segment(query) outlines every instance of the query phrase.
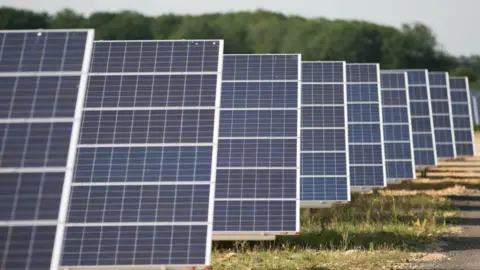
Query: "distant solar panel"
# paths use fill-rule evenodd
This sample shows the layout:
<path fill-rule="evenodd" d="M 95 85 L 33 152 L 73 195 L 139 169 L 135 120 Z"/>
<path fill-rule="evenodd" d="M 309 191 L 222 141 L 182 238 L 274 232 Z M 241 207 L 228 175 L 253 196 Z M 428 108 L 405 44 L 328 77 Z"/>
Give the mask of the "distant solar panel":
<path fill-rule="evenodd" d="M 386 171 L 385 166 L 382 121 L 382 117 L 380 105 L 380 73 L 378 64 L 347 64 L 347 96 L 348 118 L 349 148 L 350 170 L 351 187 L 364 188 L 386 186 Z"/>
<path fill-rule="evenodd" d="M 410 102 L 411 122 L 412 128 L 415 164 L 416 167 L 420 167 L 437 166 L 437 159 L 435 138 L 433 128 L 433 122 L 429 86 L 430 88 L 428 70 L 403 70 L 407 72 Z"/>
<path fill-rule="evenodd" d="M 64 214 L 60 209 L 64 184 L 71 181 L 72 154 L 76 144 L 75 135 L 80 122 L 75 119 L 80 118 L 80 100 L 84 92 L 94 34 L 94 30 L 82 30 L 28 30 L 0 31 L 0 139 L 1 143 L 0 158 L 0 269 L 16 270 L 25 269 L 57 269 L 58 255 L 54 248 L 56 234 L 62 233 Z"/>
<path fill-rule="evenodd" d="M 349 161 L 348 156 L 348 133 L 346 96 L 346 62 L 302 62 L 302 95 L 301 174 L 301 206 L 310 208 L 319 207 L 330 201 L 350 201 Z"/>
<path fill-rule="evenodd" d="M 254 55 L 224 55 L 223 80 L 221 98 L 220 129 L 219 133 L 214 222 L 214 238 L 219 239 L 225 235 L 230 235 L 230 239 L 242 235 L 244 239 L 255 239 L 258 233 L 276 234 L 281 233 L 294 233 L 299 231 L 299 170 L 300 96 L 301 56 L 297 54 L 258 54 Z"/>
<path fill-rule="evenodd" d="M 381 80 L 383 123 L 385 151 L 386 174 L 388 181 L 407 179 L 411 179 L 416 178 L 415 171 L 411 124 L 409 104 L 408 81 L 406 72 L 398 71 L 381 71 Z"/>
<path fill-rule="evenodd" d="M 451 102 L 453 119 L 454 131 L 455 149 L 458 156 L 471 156 L 475 155 L 475 149 L 472 113 L 470 101 L 469 81 L 467 77 L 450 77 Z"/>
<path fill-rule="evenodd" d="M 211 238 L 213 219 L 213 203 L 217 146 L 219 93 L 222 67 L 223 40 L 199 41 L 184 40 L 180 41 L 121 41 L 95 42 L 87 90 L 68 210 L 68 223 L 66 227 L 61 266 L 67 267 L 85 266 L 201 266 L 210 264 Z"/>
<path fill-rule="evenodd" d="M 471 94 L 471 105 L 472 107 L 474 124 L 479 125 L 480 125 L 480 92 L 478 91 L 472 91 Z"/>
<path fill-rule="evenodd" d="M 452 158 L 456 156 L 456 154 L 453 140 L 454 136 L 452 124 L 453 120 L 451 112 L 451 103 L 448 72 L 429 72 L 429 77 L 431 105 L 433 122 L 433 126 L 435 134 L 436 153 L 438 158 Z"/>

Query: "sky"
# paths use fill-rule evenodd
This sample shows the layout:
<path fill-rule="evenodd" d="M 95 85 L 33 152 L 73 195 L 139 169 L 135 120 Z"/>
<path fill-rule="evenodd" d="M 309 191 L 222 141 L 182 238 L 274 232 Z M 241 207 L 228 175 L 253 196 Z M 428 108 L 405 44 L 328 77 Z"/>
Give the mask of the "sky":
<path fill-rule="evenodd" d="M 261 9 L 279 12 L 291 15 L 298 15 L 311 18 L 316 17 L 322 17 L 330 19 L 359 19 L 392 26 L 399 26 L 403 23 L 408 23 L 419 21 L 429 26 L 436 34 L 439 42 L 445 50 L 455 55 L 480 54 L 480 36 L 474 26 L 479 24 L 480 20 L 478 16 L 480 8 L 480 1 L 476 0 L 331 0 L 243 0 L 237 1 L 217 0 L 68 0 L 2 0 L 0 5 L 21 8 L 25 8 L 37 11 L 45 11 L 52 13 L 67 7 L 86 15 L 98 11 L 134 10 L 147 15 L 160 15 L 165 13 L 188 14 L 198 14 L 216 12 L 243 11 Z"/>

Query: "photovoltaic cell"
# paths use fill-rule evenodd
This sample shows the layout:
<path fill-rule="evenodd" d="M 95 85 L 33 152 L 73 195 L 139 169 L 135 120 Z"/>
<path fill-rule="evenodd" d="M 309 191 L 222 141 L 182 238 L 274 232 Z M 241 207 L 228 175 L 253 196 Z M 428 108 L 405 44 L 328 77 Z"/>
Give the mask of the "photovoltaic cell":
<path fill-rule="evenodd" d="M 451 105 L 449 77 L 448 72 L 429 72 L 430 93 L 431 101 L 433 124 L 435 135 L 436 152 L 438 158 L 451 158 L 456 157 L 456 154 L 454 144 L 454 133 L 452 124 L 453 120 L 451 112 Z"/>
<path fill-rule="evenodd" d="M 382 114 L 380 106 L 380 97 L 381 93 L 380 86 L 380 73 L 378 64 L 346 64 L 347 90 L 348 130 L 350 174 L 350 182 L 351 186 L 362 188 L 373 187 L 382 187 L 386 185 L 386 175 L 384 149 L 382 123 Z"/>
<path fill-rule="evenodd" d="M 68 221 L 65 232 L 61 265 L 66 267 L 85 266 L 201 266 L 210 264 L 211 240 L 213 217 L 213 203 L 217 146 L 219 94 L 221 80 L 220 76 L 223 51 L 223 40 L 184 40 L 180 41 L 127 41 L 95 42 L 81 125 L 74 173 L 70 191 L 68 210 Z"/>
<path fill-rule="evenodd" d="M 410 119 L 408 83 L 406 72 L 396 71 L 381 71 L 380 77 L 381 85 L 381 96 L 383 116 L 383 130 L 385 149 L 386 176 L 388 181 L 406 179 L 412 179 L 416 177 L 415 170 L 413 148 Z"/>
<path fill-rule="evenodd" d="M 401 70 L 407 72 L 410 103 L 411 120 L 413 140 L 415 166 L 420 167 L 437 166 L 437 155 L 434 128 L 434 119 L 432 115 L 429 78 L 428 74 L 428 70 Z"/>
<path fill-rule="evenodd" d="M 70 181 L 70 168 L 69 163 L 71 146 L 76 143 L 72 136 L 75 132 L 77 112 L 77 101 L 84 91 L 94 33 L 93 30 L 16 30 L 12 31 L 0 31 L 0 180 L 0 269 L 18 270 L 25 269 L 55 269 L 58 262 L 54 246 L 57 231 L 62 225 L 63 216 L 60 208 L 65 182 Z"/>
<path fill-rule="evenodd" d="M 302 105 L 301 148 L 301 206 L 306 207 L 318 207 L 327 201 L 350 201 L 350 189 L 348 145 L 348 135 L 346 99 L 346 62 L 302 62 Z"/>
<path fill-rule="evenodd" d="M 467 77 L 450 77 L 451 105 L 453 120 L 454 133 L 455 151 L 458 156 L 475 156 L 475 145 L 474 141 L 472 112 L 470 98 L 469 82 Z"/>
<path fill-rule="evenodd" d="M 480 92 L 476 91 L 472 91 L 471 94 L 471 104 L 473 120 L 474 124 L 479 125 L 480 125 Z"/>
<path fill-rule="evenodd" d="M 216 183 L 214 223 L 214 236 L 264 232 L 272 234 L 283 233 L 294 233 L 299 231 L 299 128 L 300 120 L 299 101 L 301 57 L 297 54 L 275 54 L 259 55 L 225 55 L 223 65 L 223 81 L 222 85 Z"/>

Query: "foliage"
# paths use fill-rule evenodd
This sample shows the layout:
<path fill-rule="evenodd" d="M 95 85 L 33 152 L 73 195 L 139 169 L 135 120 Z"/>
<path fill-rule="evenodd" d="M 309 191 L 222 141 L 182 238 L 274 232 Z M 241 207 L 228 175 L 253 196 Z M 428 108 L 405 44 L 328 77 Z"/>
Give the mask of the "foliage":
<path fill-rule="evenodd" d="M 98 12 L 85 16 L 67 8 L 52 15 L 25 10 L 2 7 L 0 11 L 0 29 L 76 28 L 96 28 L 96 39 L 110 40 L 131 39 L 135 40 L 148 39 L 225 39 L 225 53 L 301 53 L 303 60 L 344 60 L 350 62 L 379 62 L 382 68 L 388 69 L 403 68 L 423 68 L 450 71 L 457 75 L 469 76 L 471 84 L 476 85 L 476 81 L 480 74 L 480 56 L 462 57 L 456 58 L 441 50 L 434 33 L 427 26 L 420 23 L 406 24 L 399 28 L 380 25 L 363 21 L 329 20 L 321 18 L 308 19 L 297 16 L 289 16 L 263 10 L 253 12 L 217 13 L 194 16 L 169 14 L 153 17 L 149 17 L 132 11 L 108 12 Z"/>

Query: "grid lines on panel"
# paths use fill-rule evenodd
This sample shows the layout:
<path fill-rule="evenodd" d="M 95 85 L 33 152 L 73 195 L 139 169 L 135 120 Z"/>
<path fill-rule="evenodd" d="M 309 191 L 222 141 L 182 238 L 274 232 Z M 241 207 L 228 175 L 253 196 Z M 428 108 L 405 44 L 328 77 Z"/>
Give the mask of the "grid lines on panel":
<path fill-rule="evenodd" d="M 450 85 L 451 107 L 453 120 L 455 149 L 458 156 L 475 156 L 475 149 L 472 111 L 470 99 L 469 81 L 467 77 L 450 77 Z"/>
<path fill-rule="evenodd" d="M 301 148 L 301 203 L 307 207 L 312 207 L 326 201 L 350 201 L 349 157 L 348 152 L 348 133 L 345 83 L 346 73 L 346 62 L 322 62 L 302 62 L 302 105 Z"/>
<path fill-rule="evenodd" d="M 94 30 L 22 30 L 0 31 L 0 129 L 0 194 L 0 244 L 2 251 L 0 262 L 0 269 L 49 269 L 58 263 L 54 243 L 62 219 L 61 204 L 65 183 L 70 181 L 69 161 L 75 144 L 75 129 L 78 104 L 77 100 L 85 90 L 82 81 L 86 81 Z"/>
<path fill-rule="evenodd" d="M 351 186 L 362 188 L 375 187 L 382 187 L 386 185 L 386 174 L 384 152 L 381 106 L 380 97 L 381 93 L 380 86 L 380 72 L 378 64 L 351 64 L 347 63 L 346 69 L 347 85 L 347 97 L 349 149 L 350 173 L 350 182 Z"/>
<path fill-rule="evenodd" d="M 413 138 L 414 156 L 415 166 L 420 167 L 437 166 L 437 154 L 434 127 L 434 120 L 432 116 L 431 95 L 429 78 L 428 74 L 428 70 L 401 70 L 407 72 L 408 79 L 412 132 Z"/>
<path fill-rule="evenodd" d="M 448 72 L 429 72 L 429 77 L 431 105 L 432 111 L 433 125 L 435 136 L 436 152 L 438 158 L 451 158 L 456 157 L 456 154 L 454 144 L 454 132 L 452 123 L 453 119 L 451 112 L 451 103 L 449 81 L 449 77 Z"/>
<path fill-rule="evenodd" d="M 381 71 L 381 95 L 383 119 L 384 140 L 385 148 L 385 159 L 387 180 L 392 180 L 411 179 L 416 177 L 415 170 L 410 118 L 408 84 L 407 73 L 399 71 Z"/>
<path fill-rule="evenodd" d="M 219 94 L 223 44 L 221 40 L 184 40 L 180 41 L 127 41 L 95 42 L 91 67 L 83 111 L 82 124 L 68 209 L 68 221 L 63 245 L 62 266 L 113 266 L 158 265 L 201 266 L 210 264 L 211 234 L 213 224 L 213 205 L 216 151 L 217 147 Z"/>
<path fill-rule="evenodd" d="M 214 233 L 231 234 L 246 232 L 262 232 L 275 233 L 286 232 L 293 233 L 299 231 L 299 125 L 300 117 L 299 104 L 301 56 L 297 54 L 255 54 L 251 55 L 225 55 L 223 65 L 223 80 L 222 84 L 216 184 L 214 223 Z"/>

